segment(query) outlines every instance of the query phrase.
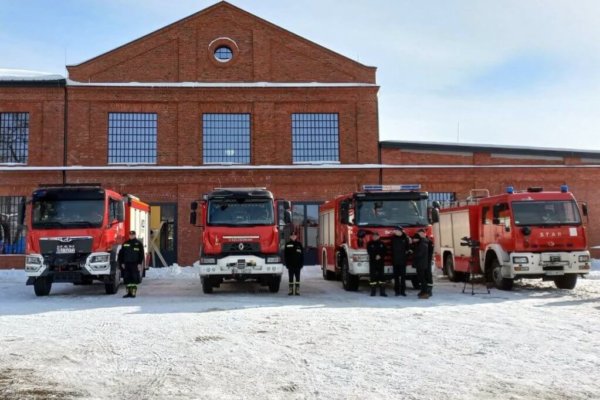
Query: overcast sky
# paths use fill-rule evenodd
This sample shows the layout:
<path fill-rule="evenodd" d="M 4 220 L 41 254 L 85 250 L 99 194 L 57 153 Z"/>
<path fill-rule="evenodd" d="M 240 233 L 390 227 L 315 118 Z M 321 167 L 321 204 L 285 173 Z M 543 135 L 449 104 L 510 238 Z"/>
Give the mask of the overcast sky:
<path fill-rule="evenodd" d="M 385 140 L 449 142 L 600 150 L 600 1 L 594 0 L 236 0 L 229 1 L 235 5 L 297 34 L 364 64 L 377 67 L 377 81 L 379 85 L 380 139 Z M 64 64 L 77 64 L 217 3 L 203 0 L 0 0 L 0 68 L 26 69 L 65 74 Z"/>

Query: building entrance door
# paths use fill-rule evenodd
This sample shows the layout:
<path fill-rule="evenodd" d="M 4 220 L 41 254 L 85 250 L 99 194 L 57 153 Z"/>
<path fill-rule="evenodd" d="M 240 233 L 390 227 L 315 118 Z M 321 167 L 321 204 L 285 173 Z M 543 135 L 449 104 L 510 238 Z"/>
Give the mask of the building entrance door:
<path fill-rule="evenodd" d="M 298 235 L 298 239 L 303 245 L 305 250 L 304 265 L 317 265 L 317 237 L 319 225 L 318 226 L 319 206 L 320 203 L 314 202 L 294 202 L 292 206 L 294 231 Z"/>
<path fill-rule="evenodd" d="M 151 240 L 154 242 L 164 261 L 155 253 L 152 263 L 154 267 L 162 267 L 169 266 L 177 262 L 177 203 L 155 203 L 151 205 Z"/>

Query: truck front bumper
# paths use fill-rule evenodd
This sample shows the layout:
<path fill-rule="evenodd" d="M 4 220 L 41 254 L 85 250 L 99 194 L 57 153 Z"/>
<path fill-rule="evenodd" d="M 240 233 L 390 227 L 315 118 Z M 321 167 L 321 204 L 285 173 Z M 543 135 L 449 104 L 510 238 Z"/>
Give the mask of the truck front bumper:
<path fill-rule="evenodd" d="M 511 253 L 509 262 L 504 264 L 502 270 L 503 277 L 511 279 L 520 278 L 530 278 L 539 277 L 552 279 L 550 278 L 567 274 L 588 274 L 591 268 L 591 260 L 589 251 L 580 251 L 576 252 L 529 253 Z"/>
<path fill-rule="evenodd" d="M 259 275 L 282 275 L 284 267 L 279 257 L 275 256 L 265 258 L 252 255 L 238 255 L 234 256 L 229 256 L 219 259 L 213 258 L 214 263 L 205 262 L 212 257 L 206 256 L 201 259 L 200 268 L 200 277 L 207 276 L 235 277 L 242 275 L 246 276 Z M 275 262 L 266 262 L 270 260 Z"/>
<path fill-rule="evenodd" d="M 82 274 L 89 275 L 111 275 L 111 270 L 110 253 L 104 252 L 96 252 L 88 255 L 79 270 Z M 31 254 L 26 256 L 25 261 L 25 272 L 28 277 L 34 277 L 34 278 L 48 275 L 52 273 L 50 266 L 44 259 L 43 255 L 37 254 Z"/>

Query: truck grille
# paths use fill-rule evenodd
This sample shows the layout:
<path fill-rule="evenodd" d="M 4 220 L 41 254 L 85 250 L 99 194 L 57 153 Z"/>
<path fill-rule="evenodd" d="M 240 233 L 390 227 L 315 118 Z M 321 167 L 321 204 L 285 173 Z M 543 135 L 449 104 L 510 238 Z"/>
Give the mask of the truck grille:
<path fill-rule="evenodd" d="M 40 250 L 45 260 L 45 262 L 51 265 L 56 265 L 79 264 L 79 262 L 92 252 L 92 237 L 65 237 L 63 238 L 44 238 L 40 239 Z"/>
<path fill-rule="evenodd" d="M 259 243 L 255 242 L 236 242 L 234 243 L 228 243 L 223 245 L 223 253 L 229 253 L 238 254 L 242 253 L 246 254 L 251 253 L 260 253 L 260 247 Z"/>

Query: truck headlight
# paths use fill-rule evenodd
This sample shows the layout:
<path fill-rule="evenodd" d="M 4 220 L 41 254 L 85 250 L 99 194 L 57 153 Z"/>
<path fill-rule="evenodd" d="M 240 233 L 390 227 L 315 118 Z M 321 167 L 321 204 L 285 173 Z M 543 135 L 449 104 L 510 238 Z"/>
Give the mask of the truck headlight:
<path fill-rule="evenodd" d="M 524 256 L 519 256 L 521 257 L 513 257 L 513 264 L 526 264 L 529 262 L 528 258 Z"/>
<path fill-rule="evenodd" d="M 370 255 L 362 253 L 364 254 L 358 253 L 360 254 L 353 254 L 352 257 L 352 261 L 355 262 L 368 262 L 369 260 L 369 256 Z"/>
<path fill-rule="evenodd" d="M 266 258 L 266 263 L 280 263 L 281 261 L 281 257 L 277 256 L 270 256 Z"/>
<path fill-rule="evenodd" d="M 212 257 L 203 257 L 200 259 L 200 263 L 203 264 L 216 264 L 216 258 Z"/>
<path fill-rule="evenodd" d="M 580 262 L 589 262 L 590 256 L 588 255 L 579 255 L 578 260 Z"/>
<path fill-rule="evenodd" d="M 36 265 L 40 265 L 42 264 L 42 260 L 40 257 L 34 256 L 27 256 L 26 259 L 26 264 Z"/>
<path fill-rule="evenodd" d="M 105 254 L 101 255 L 95 255 L 91 257 L 90 263 L 108 263 L 110 259 L 110 255 L 108 254 Z"/>

